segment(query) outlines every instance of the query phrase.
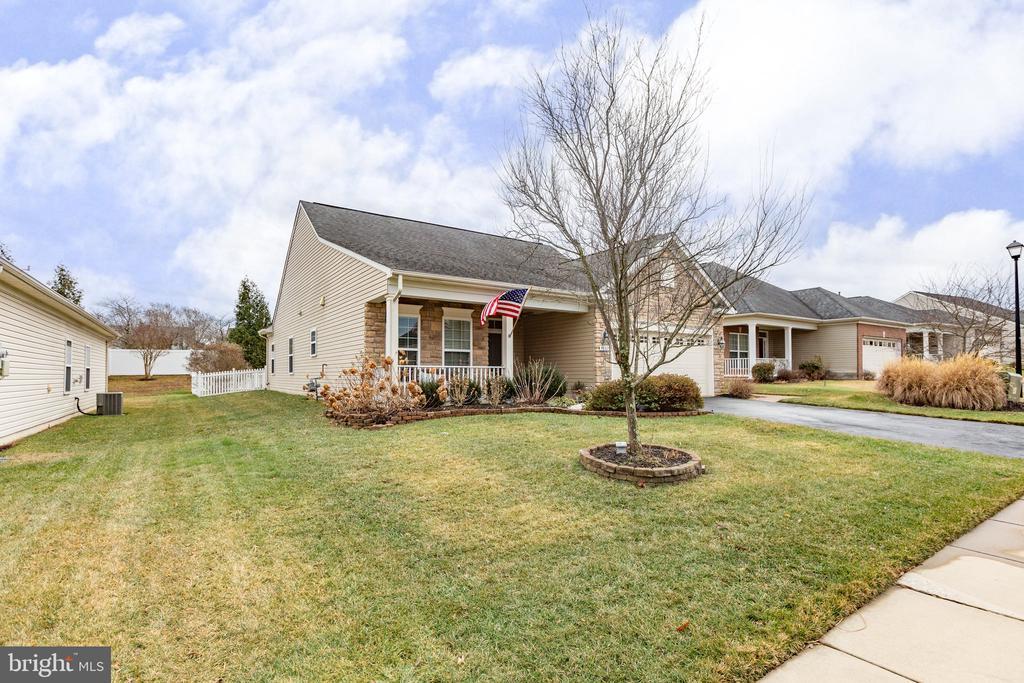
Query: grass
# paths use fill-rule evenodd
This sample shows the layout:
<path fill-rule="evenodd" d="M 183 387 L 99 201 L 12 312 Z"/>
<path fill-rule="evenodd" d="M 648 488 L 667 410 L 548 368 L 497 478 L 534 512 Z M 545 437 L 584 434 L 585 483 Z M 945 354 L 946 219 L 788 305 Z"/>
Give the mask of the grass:
<path fill-rule="evenodd" d="M 814 382 L 763 384 L 754 385 L 755 394 L 788 396 L 781 402 L 923 416 L 984 422 L 1024 425 L 1024 411 L 979 411 L 906 405 L 898 403 L 878 393 L 873 382 L 858 380 L 830 380 L 826 382 Z"/>
<path fill-rule="evenodd" d="M 191 379 L 189 375 L 171 375 L 167 376 L 155 376 L 148 380 L 140 376 L 112 376 L 108 378 L 108 390 L 112 392 L 124 392 L 126 396 L 150 396 L 171 393 L 189 393 L 191 389 Z"/>
<path fill-rule="evenodd" d="M 332 426 L 319 414 L 322 406 L 298 397 L 260 392 L 202 399 L 181 393 L 128 398 L 125 418 L 79 418 L 14 446 L 0 473 L 0 644 L 110 644 L 120 680 L 567 680 L 664 681 L 755 680 L 956 536 L 1024 493 L 1024 461 L 853 437 L 717 415 L 643 422 L 645 440 L 687 448 L 702 455 L 710 475 L 681 485 L 641 489 L 586 473 L 576 461 L 576 449 L 621 437 L 621 419 L 542 414 L 453 418 L 368 433 Z"/>

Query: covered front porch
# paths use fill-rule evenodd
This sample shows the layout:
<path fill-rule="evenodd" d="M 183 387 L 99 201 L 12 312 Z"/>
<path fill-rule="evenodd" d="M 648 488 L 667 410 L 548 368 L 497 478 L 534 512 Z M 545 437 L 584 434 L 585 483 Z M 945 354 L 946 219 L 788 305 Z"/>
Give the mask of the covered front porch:
<path fill-rule="evenodd" d="M 928 360 L 937 362 L 960 353 L 957 337 L 952 334 L 944 332 L 940 329 L 925 327 L 916 327 L 907 329 L 907 354 Z"/>
<path fill-rule="evenodd" d="M 759 363 L 773 363 L 776 371 L 793 369 L 793 329 L 816 330 L 816 325 L 783 321 L 748 319 L 728 320 L 724 328 L 725 342 L 725 352 L 724 377 L 752 377 L 752 367 Z"/>
<path fill-rule="evenodd" d="M 587 303 L 579 298 L 542 291 L 531 291 L 518 321 L 503 317 L 491 317 L 481 326 L 480 315 L 484 304 L 502 291 L 501 286 L 467 283 L 454 287 L 449 282 L 398 276 L 390 284 L 387 298 L 367 305 L 366 348 L 371 353 L 383 353 L 399 360 L 399 371 L 403 378 L 416 381 L 465 377 L 483 386 L 494 376 L 511 376 L 516 366 L 531 358 L 542 358 L 557 365 L 569 381 L 592 381 L 595 339 L 592 314 Z"/>

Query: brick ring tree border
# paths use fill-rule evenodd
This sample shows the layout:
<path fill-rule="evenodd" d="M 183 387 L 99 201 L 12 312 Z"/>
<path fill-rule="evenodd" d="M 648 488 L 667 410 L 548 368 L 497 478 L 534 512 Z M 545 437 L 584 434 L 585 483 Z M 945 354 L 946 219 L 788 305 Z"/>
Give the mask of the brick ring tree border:
<path fill-rule="evenodd" d="M 616 444 L 602 444 L 579 450 L 579 459 L 583 467 L 589 471 L 607 478 L 631 482 L 640 485 L 655 485 L 675 483 L 695 478 L 706 473 L 706 468 L 698 456 L 685 450 L 664 446 L 657 447 L 673 451 L 687 456 L 690 460 L 680 464 L 662 467 L 645 467 L 616 464 L 596 457 L 593 452 L 601 448 L 614 447 Z"/>

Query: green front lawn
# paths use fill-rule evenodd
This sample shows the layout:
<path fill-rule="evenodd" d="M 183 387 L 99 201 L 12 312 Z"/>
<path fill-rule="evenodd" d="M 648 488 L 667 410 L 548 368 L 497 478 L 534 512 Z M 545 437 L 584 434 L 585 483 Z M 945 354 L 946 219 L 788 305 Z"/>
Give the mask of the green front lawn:
<path fill-rule="evenodd" d="M 788 396 L 781 402 L 924 416 L 975 421 L 1024 425 L 1024 411 L 978 411 L 903 405 L 881 395 L 875 389 L 875 383 L 859 380 L 831 380 L 824 382 L 814 382 L 762 384 L 754 384 L 754 393 L 761 394 Z"/>
<path fill-rule="evenodd" d="M 577 448 L 622 437 L 621 419 L 539 414 L 454 418 L 365 433 L 329 425 L 319 413 L 322 406 L 293 396 L 264 392 L 203 399 L 181 394 L 128 399 L 126 418 L 80 418 L 21 443 L 0 468 L 0 643 L 105 644 L 112 646 L 118 680 L 754 680 L 888 586 L 898 575 L 1024 492 L 1024 462 L 719 416 L 644 421 L 645 440 L 692 449 L 705 459 L 710 475 L 676 486 L 641 489 L 584 472 L 576 460 Z"/>

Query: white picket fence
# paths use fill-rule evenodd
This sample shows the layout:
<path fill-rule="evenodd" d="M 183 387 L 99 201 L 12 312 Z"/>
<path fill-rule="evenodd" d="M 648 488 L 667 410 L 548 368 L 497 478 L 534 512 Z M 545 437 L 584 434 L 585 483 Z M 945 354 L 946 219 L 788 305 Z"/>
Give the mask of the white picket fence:
<path fill-rule="evenodd" d="M 192 373 L 192 394 L 199 397 L 203 397 L 233 393 L 261 390 L 266 389 L 266 377 L 265 368 L 248 370 L 237 370 L 208 373 Z"/>

